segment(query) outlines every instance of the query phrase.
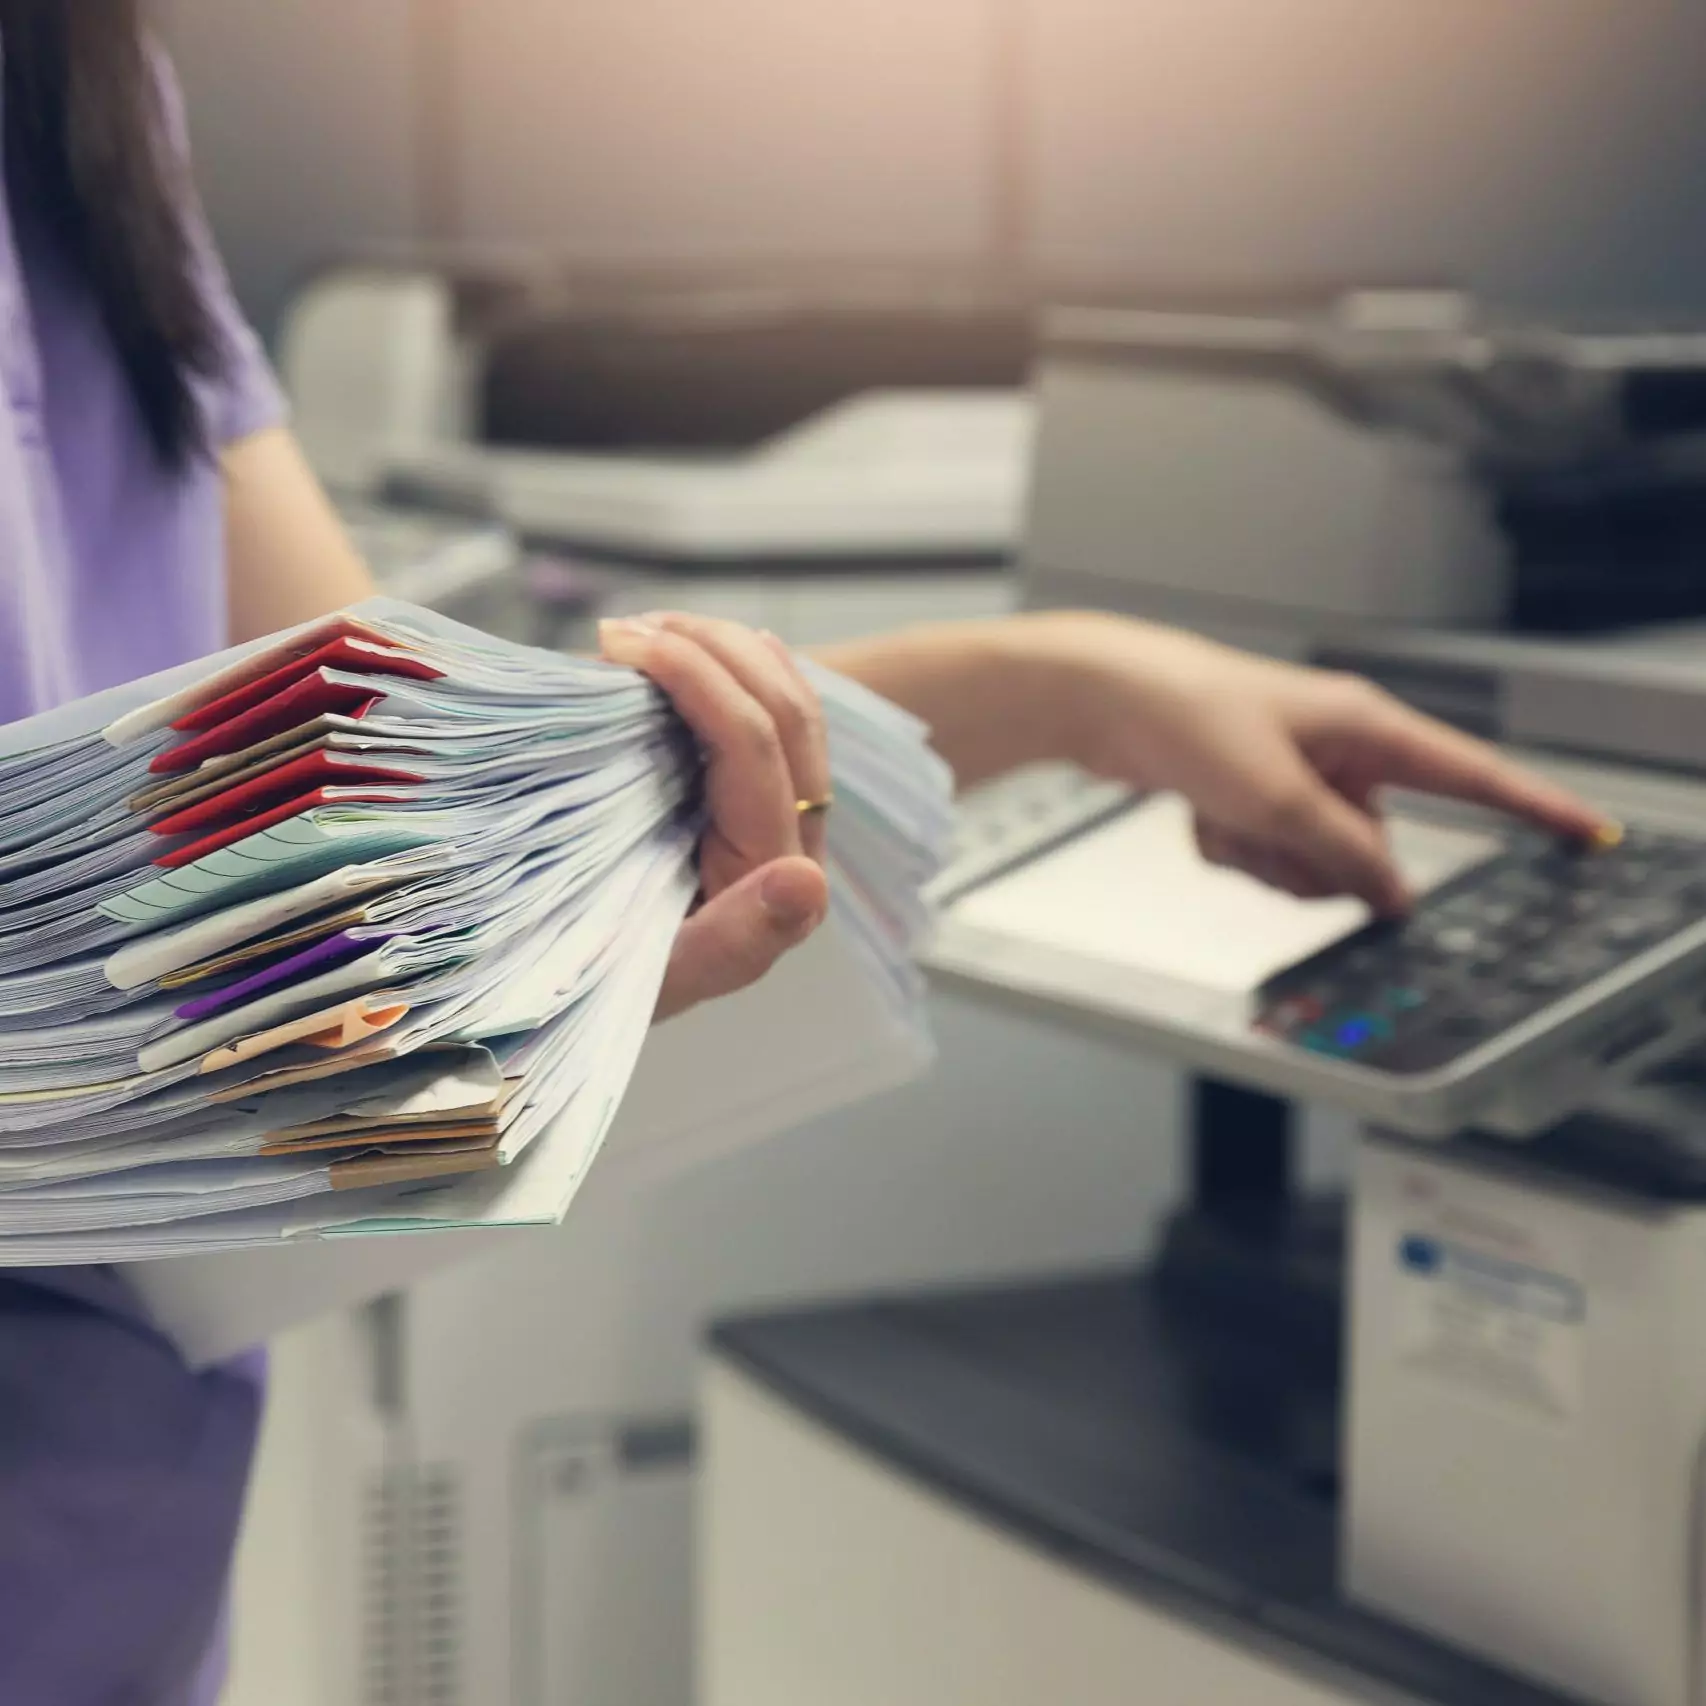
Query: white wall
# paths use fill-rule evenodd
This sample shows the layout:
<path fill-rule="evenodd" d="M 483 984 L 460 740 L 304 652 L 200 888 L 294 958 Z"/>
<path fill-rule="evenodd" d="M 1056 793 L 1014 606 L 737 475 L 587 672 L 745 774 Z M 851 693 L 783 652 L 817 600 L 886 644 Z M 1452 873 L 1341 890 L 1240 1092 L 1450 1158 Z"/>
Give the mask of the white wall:
<path fill-rule="evenodd" d="M 1128 272 L 1168 282 L 1258 284 L 1266 277 L 1342 280 L 1352 275 L 1466 276 L 1502 298 L 1545 305 L 1706 304 L 1706 11 L 1687 0 L 1552 0 L 1537 6 L 1498 0 L 1146 0 L 1033 0 L 1039 258 L 1051 269 Z"/>
<path fill-rule="evenodd" d="M 1189 0 L 406 0 L 171 0 L 172 34 L 188 86 L 207 197 L 249 306 L 268 325 L 304 268 L 344 244 L 419 235 L 413 18 L 436 19 L 456 67 L 449 94 L 427 110 L 432 133 L 459 164 L 452 187 L 464 237 L 538 245 L 597 260 L 857 256 L 976 260 L 989 241 L 993 162 L 986 148 L 997 17 L 1027 7 L 1035 263 L 1050 275 L 1111 272 L 1153 282 L 1249 284 L 1360 273 L 1462 275 L 1518 302 L 1624 306 L 1706 304 L 1706 12 L 1692 0 Z"/>
<path fill-rule="evenodd" d="M 790 0 L 490 0 L 455 10 L 463 76 L 455 120 L 462 141 L 459 192 L 465 235 L 474 241 L 523 242 L 593 260 L 673 259 L 751 255 L 965 257 L 985 240 L 984 133 L 988 62 L 984 0 L 865 0 L 854 6 Z"/>
<path fill-rule="evenodd" d="M 198 178 L 240 295 L 256 321 L 268 328 L 307 270 L 344 247 L 411 238 L 418 225 L 412 134 L 413 70 L 408 26 L 415 0 L 170 0 L 167 32 L 189 103 Z"/>

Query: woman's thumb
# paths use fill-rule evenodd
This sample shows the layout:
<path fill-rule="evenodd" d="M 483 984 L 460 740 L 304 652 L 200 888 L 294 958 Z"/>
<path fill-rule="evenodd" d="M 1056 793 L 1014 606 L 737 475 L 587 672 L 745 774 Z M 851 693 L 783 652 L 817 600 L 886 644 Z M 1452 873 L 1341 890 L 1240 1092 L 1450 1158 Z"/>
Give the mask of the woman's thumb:
<path fill-rule="evenodd" d="M 761 979 L 786 952 L 804 942 L 825 919 L 829 897 L 823 869 L 810 859 L 795 855 L 760 867 L 710 901 L 682 926 L 664 982 L 656 1015 L 661 1021 L 701 1003 L 737 992 Z"/>

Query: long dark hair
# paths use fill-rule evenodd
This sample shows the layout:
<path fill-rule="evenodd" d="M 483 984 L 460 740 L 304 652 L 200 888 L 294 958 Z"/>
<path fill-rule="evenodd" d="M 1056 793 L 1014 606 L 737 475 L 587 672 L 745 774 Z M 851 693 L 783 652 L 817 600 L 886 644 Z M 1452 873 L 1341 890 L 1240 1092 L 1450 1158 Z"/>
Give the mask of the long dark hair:
<path fill-rule="evenodd" d="M 181 209 L 180 167 L 172 158 L 159 78 L 150 56 L 140 0 L 0 0 L 4 55 L 4 142 L 9 193 L 27 200 L 90 287 L 152 445 L 166 465 L 180 468 L 207 446 L 192 380 L 217 374 L 225 357 L 217 323 L 199 286 L 190 238 Z"/>

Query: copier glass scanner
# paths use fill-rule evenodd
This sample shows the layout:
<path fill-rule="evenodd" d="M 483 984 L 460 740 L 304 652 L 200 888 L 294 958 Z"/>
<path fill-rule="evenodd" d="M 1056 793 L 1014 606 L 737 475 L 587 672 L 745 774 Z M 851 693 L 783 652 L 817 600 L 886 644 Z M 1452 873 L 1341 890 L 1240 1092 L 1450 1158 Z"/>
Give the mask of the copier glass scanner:
<path fill-rule="evenodd" d="M 1637 1077 L 1706 1037 L 1706 837 L 1637 826 L 1611 847 L 1566 845 L 1483 819 L 1430 817 L 1431 805 L 1401 806 L 1391 820 L 1394 850 L 1421 899 L 1405 921 L 1371 922 L 1353 903 L 1304 903 L 1271 893 L 1238 874 L 1212 870 L 1195 854 L 1186 808 L 1174 799 L 1110 799 L 1106 790 L 1057 777 L 1053 797 L 1033 778 L 1027 799 L 976 803 L 969 820 L 985 832 L 950 879 L 931 963 L 938 973 L 1097 1016 L 1185 1066 L 1276 1094 L 1338 1107 L 1386 1128 L 1420 1137 L 1448 1136 L 1470 1125 L 1512 1137 L 1538 1133 L 1623 1080 Z"/>

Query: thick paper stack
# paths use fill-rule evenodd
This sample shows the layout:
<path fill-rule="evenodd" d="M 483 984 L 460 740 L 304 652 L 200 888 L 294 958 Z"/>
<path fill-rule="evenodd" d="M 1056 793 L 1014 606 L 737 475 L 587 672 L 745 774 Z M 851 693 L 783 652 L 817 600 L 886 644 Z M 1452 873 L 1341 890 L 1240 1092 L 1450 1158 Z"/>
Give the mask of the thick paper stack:
<path fill-rule="evenodd" d="M 693 897 L 699 758 L 663 698 L 632 672 L 501 643 L 425 611 L 379 599 L 335 619 L 0 730 L 0 1265 L 124 1262 L 271 1246 L 302 1236 L 551 1223 L 564 1215 L 629 1088 L 675 933 Z M 921 990 L 911 959 L 951 826 L 948 777 L 910 718 L 851 684 L 822 673 L 838 802 L 831 821 L 836 945 L 840 974 L 912 1039 L 919 1035 Z M 765 1058 L 765 1038 L 723 1036 L 726 1072 Z M 669 1083 L 678 1130 L 695 1087 Z M 707 1111 L 729 1108 L 728 1086 L 705 1084 Z M 820 980 L 827 1026 L 839 996 Z"/>

